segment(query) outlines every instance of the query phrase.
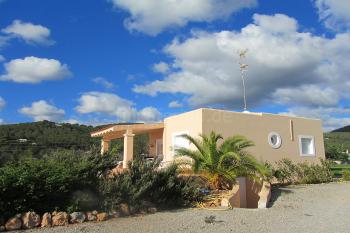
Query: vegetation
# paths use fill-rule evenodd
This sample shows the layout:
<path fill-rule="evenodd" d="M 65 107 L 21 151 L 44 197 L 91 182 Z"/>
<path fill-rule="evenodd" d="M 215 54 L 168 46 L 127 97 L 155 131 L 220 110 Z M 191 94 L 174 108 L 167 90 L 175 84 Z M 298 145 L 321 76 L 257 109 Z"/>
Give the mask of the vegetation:
<path fill-rule="evenodd" d="M 344 171 L 349 171 L 350 173 L 350 165 L 346 164 L 332 164 L 330 170 L 331 168 L 332 174 L 336 177 L 341 177 Z"/>
<path fill-rule="evenodd" d="M 332 181 L 331 163 L 325 160 L 321 160 L 321 164 L 309 164 L 305 162 L 303 163 L 294 163 L 289 159 L 282 159 L 281 161 L 277 162 L 276 166 L 273 170 L 273 176 L 277 179 L 279 183 L 286 184 L 307 184 L 326 183 Z"/>
<path fill-rule="evenodd" d="M 18 160 L 23 157 L 30 156 L 28 157 L 40 158 L 45 154 L 47 154 L 58 149 L 77 150 L 82 150 L 87 151 L 94 147 L 98 147 L 100 144 L 99 139 L 90 137 L 90 132 L 96 129 L 94 127 L 75 124 L 71 124 L 65 123 L 61 124 L 57 124 L 53 122 L 45 121 L 40 122 L 16 124 L 10 125 L 0 125 L 0 166 L 8 161 L 14 160 Z"/>
<path fill-rule="evenodd" d="M 87 151 L 91 150 L 95 150 L 100 147 L 100 138 L 91 138 L 90 133 L 103 127 L 106 127 L 106 125 L 94 127 L 76 124 L 63 123 L 59 124 L 47 121 L 40 121 L 42 122 L 25 123 L 9 125 L 0 125 L 0 167 L 9 161 L 17 161 L 25 157 L 41 158 L 45 155 L 51 154 L 51 152 L 62 149 L 67 150 Z M 148 135 L 137 135 L 135 137 L 134 150 L 137 155 L 148 153 Z M 120 155 L 123 149 L 123 139 L 112 140 L 111 154 L 116 155 Z"/>
<path fill-rule="evenodd" d="M 253 178 L 262 178 L 268 175 L 268 170 L 264 165 L 260 163 L 251 155 L 245 150 L 255 144 L 242 136 L 236 136 L 230 137 L 224 140 L 221 145 L 218 145 L 219 141 L 224 139 L 221 135 L 211 131 L 210 135 L 200 135 L 200 140 L 187 135 L 182 136 L 191 142 L 198 150 L 192 150 L 184 148 L 175 149 L 178 156 L 187 156 L 194 160 L 191 163 L 194 172 L 199 173 L 206 177 L 213 185 L 217 189 L 229 188 L 235 181 L 236 177 L 243 176 Z"/>
<path fill-rule="evenodd" d="M 98 206 L 100 198 L 98 194 L 99 176 L 106 170 L 115 166 L 113 158 L 96 156 L 96 153 L 77 152 L 62 150 L 45 155 L 42 159 L 26 158 L 16 161 L 10 162 L 0 168 L 0 204 L 1 214 L 8 217 L 14 214 L 30 210 L 34 210 L 40 213 L 57 209 L 60 210 L 73 210 L 94 207 Z"/>
<path fill-rule="evenodd" d="M 350 181 L 350 170 L 343 170 L 342 173 L 342 180 L 346 181 Z"/>
<path fill-rule="evenodd" d="M 128 171 L 117 176 L 111 179 L 105 179 L 105 181 L 101 183 L 101 190 L 105 198 L 104 201 L 104 209 L 115 208 L 121 203 L 127 203 L 133 210 L 139 210 L 143 207 L 142 203 L 146 202 L 150 202 L 159 206 L 165 206 L 168 208 L 172 206 L 184 206 L 188 205 L 194 201 L 200 199 L 200 195 L 199 190 L 194 182 L 189 180 L 186 181 L 178 176 L 177 167 L 175 164 L 159 171 L 159 165 L 160 161 L 156 160 L 155 161 L 135 160 L 131 163 L 130 162 Z"/>
<path fill-rule="evenodd" d="M 175 165 L 163 170 L 157 170 L 160 161 L 148 162 L 137 160 L 129 164 L 129 171 L 118 175 L 112 179 L 106 176 L 108 170 L 115 167 L 117 162 L 114 157 L 106 155 L 102 157 L 96 153 L 65 151 L 61 150 L 47 155 L 40 159 L 26 158 L 16 162 L 10 162 L 0 168 L 0 218 L 7 218 L 17 213 L 33 210 L 41 214 L 48 211 L 59 210 L 71 212 L 98 209 L 111 209 L 121 203 L 127 203 L 136 209 L 142 207 L 142 201 L 149 201 L 157 205 L 178 206 L 187 205 L 200 197 L 199 191 L 193 182 L 184 180 L 178 177 L 177 167 Z"/>
<path fill-rule="evenodd" d="M 325 149 L 326 158 L 332 160 L 338 160 L 343 162 L 347 162 L 349 159 L 349 155 L 345 153 L 343 146 L 335 144 L 328 144 L 330 143 L 326 144 Z"/>

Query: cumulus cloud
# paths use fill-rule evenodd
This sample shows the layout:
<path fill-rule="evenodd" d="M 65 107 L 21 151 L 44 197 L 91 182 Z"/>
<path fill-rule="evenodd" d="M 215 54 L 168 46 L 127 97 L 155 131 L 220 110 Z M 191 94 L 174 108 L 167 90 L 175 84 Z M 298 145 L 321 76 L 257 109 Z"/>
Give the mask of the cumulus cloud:
<path fill-rule="evenodd" d="M 127 11 L 131 16 L 125 20 L 124 25 L 131 31 L 139 31 L 151 35 L 156 35 L 167 28 L 184 26 L 189 22 L 210 22 L 219 19 L 225 19 L 233 13 L 243 8 L 252 7 L 256 6 L 257 2 L 256 0 L 176 0 L 178 1 L 170 0 L 109 0 L 115 7 Z"/>
<path fill-rule="evenodd" d="M 326 131 L 330 131 L 344 126 L 346 125 L 350 125 L 350 108 L 332 107 L 319 107 L 315 108 L 299 107 L 293 107 L 284 112 L 280 113 L 282 114 L 286 114 L 286 115 L 306 117 L 318 119 L 322 119 L 323 121 L 323 126 Z"/>
<path fill-rule="evenodd" d="M 0 95 L 0 111 L 5 107 L 6 103 L 6 102 Z"/>
<path fill-rule="evenodd" d="M 41 25 L 36 25 L 31 23 L 23 22 L 19 20 L 14 20 L 10 25 L 3 29 L 2 28 L 2 32 L 10 36 L 19 38 L 24 40 L 26 43 L 31 44 L 47 45 L 51 45 L 55 43 L 51 38 L 50 40 L 50 30 L 47 28 Z"/>
<path fill-rule="evenodd" d="M 110 89 L 114 87 L 114 84 L 111 82 L 110 82 L 104 78 L 102 77 L 97 77 L 93 79 L 93 81 L 94 83 L 102 85 L 105 88 Z"/>
<path fill-rule="evenodd" d="M 23 59 L 14 59 L 9 62 L 4 64 L 5 69 L 6 73 L 0 76 L 0 81 L 11 81 L 19 83 L 39 83 L 43 81 L 64 79 L 65 78 L 71 76 L 71 72 L 69 70 L 67 65 L 63 64 L 59 61 L 54 59 L 41 58 L 30 56 L 32 57 L 26 57 Z"/>
<path fill-rule="evenodd" d="M 268 15 L 254 14 L 252 23 L 244 27 L 239 31 L 223 31 L 212 33 L 202 31 L 193 33 L 189 38 L 183 40 L 175 39 L 164 48 L 164 53 L 174 59 L 169 65 L 175 68 L 161 79 L 142 85 L 134 85 L 134 92 L 155 96 L 161 93 L 186 94 L 189 104 L 194 107 L 215 106 L 230 108 L 242 108 L 243 92 L 238 63 L 239 59 L 238 50 L 249 49 L 245 61 L 249 66 L 246 76 L 248 107 L 252 108 L 266 104 L 280 104 L 286 108 L 303 106 L 311 109 L 321 107 L 336 107 L 339 103 L 350 99 L 349 89 L 350 85 L 350 33 L 338 33 L 332 39 L 306 32 L 300 32 L 298 23 L 295 19 L 282 14 Z"/>
<path fill-rule="evenodd" d="M 169 65 L 167 63 L 163 62 L 160 62 L 153 65 L 153 71 L 159 73 L 166 74 L 169 70 Z"/>
<path fill-rule="evenodd" d="M 79 104 L 76 108 L 77 111 L 82 114 L 96 113 L 100 113 L 105 114 L 116 117 L 118 121 L 125 122 L 139 121 L 144 122 L 152 122 L 159 121 L 161 116 L 160 112 L 155 108 L 151 107 L 147 107 L 142 109 L 138 111 L 135 107 L 133 102 L 122 98 L 115 94 L 103 92 L 89 92 L 83 94 L 79 99 Z"/>
<path fill-rule="evenodd" d="M 178 108 L 183 107 L 183 104 L 177 101 L 171 101 L 168 105 L 169 108 Z"/>
<path fill-rule="evenodd" d="M 350 29 L 350 1 L 342 0 L 314 0 L 315 4 L 318 9 L 319 15 L 320 20 L 324 22 L 326 27 L 337 31 L 346 30 Z"/>
<path fill-rule="evenodd" d="M 176 39 L 164 48 L 165 53 L 173 58 L 172 66 L 176 68 L 162 79 L 143 85 L 137 85 L 132 89 L 138 93 L 142 93 L 154 96 L 160 93 L 180 93 L 189 95 L 189 104 L 195 107 L 204 106 L 213 106 L 218 105 L 230 108 L 242 107 L 242 86 L 238 64 L 238 51 L 248 48 L 248 54 L 245 62 L 249 65 L 246 81 L 247 86 L 248 106 L 257 106 L 265 101 L 290 105 L 297 104 L 318 106 L 323 105 L 329 106 L 337 104 L 340 99 L 349 98 L 348 89 L 350 85 L 349 77 L 350 69 L 349 63 L 350 59 L 350 33 L 337 34 L 335 38 L 329 39 L 306 32 L 298 32 L 298 21 L 285 15 L 277 14 L 271 16 L 254 14 L 254 23 L 248 25 L 240 31 L 223 31 L 215 33 L 197 32 L 183 41 Z"/>
<path fill-rule="evenodd" d="M 34 121 L 39 121 L 46 120 L 58 122 L 58 121 L 62 121 L 65 114 L 65 111 L 47 103 L 45 100 L 41 100 L 32 103 L 31 106 L 27 107 L 22 107 L 19 111 L 20 113 L 25 115 L 34 119 Z"/>

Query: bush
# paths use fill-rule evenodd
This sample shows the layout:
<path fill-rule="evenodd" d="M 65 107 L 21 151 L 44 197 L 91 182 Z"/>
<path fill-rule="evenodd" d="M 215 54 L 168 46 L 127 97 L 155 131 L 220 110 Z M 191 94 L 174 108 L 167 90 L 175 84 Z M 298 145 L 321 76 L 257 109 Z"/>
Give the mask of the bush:
<path fill-rule="evenodd" d="M 345 181 L 350 181 L 350 171 L 348 170 L 343 170 L 342 173 L 342 180 Z"/>
<path fill-rule="evenodd" d="M 329 159 L 334 160 L 338 160 L 343 162 L 347 162 L 349 159 L 349 155 L 343 152 L 346 150 L 342 147 L 342 146 L 334 144 L 326 144 L 325 146 L 325 150 L 326 158 Z"/>
<path fill-rule="evenodd" d="M 48 155 L 41 159 L 26 158 L 22 160 L 8 163 L 4 166 L 0 168 L 0 214 L 7 218 L 17 213 L 32 210 L 41 213 L 48 211 L 59 210 L 68 210 L 73 211 L 86 208 L 97 207 L 99 200 L 98 188 L 99 180 L 98 176 L 102 174 L 105 170 L 113 166 L 113 159 L 109 157 L 103 157 L 90 153 L 61 150 Z"/>
<path fill-rule="evenodd" d="M 326 183 L 332 181 L 332 174 L 330 168 L 330 162 L 321 159 L 321 164 L 308 164 L 307 162 L 295 164 L 291 160 L 287 159 L 283 159 L 277 162 L 277 165 L 273 172 L 275 177 L 279 183 L 288 184 L 307 184 Z"/>
<path fill-rule="evenodd" d="M 174 164 L 165 169 L 159 170 L 159 165 L 160 161 L 156 160 L 155 161 L 135 160 L 131 163 L 129 163 L 129 170 L 113 178 L 105 179 L 101 184 L 100 189 L 104 197 L 105 202 L 104 203 L 105 210 L 113 209 L 122 203 L 126 203 L 134 209 L 138 210 L 142 208 L 142 203 L 145 201 L 151 202 L 160 207 L 164 206 L 168 207 L 185 206 L 200 198 L 199 188 L 191 181 L 186 181 L 178 176 L 177 166 Z"/>

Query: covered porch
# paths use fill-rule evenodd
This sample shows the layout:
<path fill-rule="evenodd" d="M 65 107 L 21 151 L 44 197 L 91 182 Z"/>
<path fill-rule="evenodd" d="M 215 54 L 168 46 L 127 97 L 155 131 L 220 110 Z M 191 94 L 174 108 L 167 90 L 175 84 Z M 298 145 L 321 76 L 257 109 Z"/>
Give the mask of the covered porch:
<path fill-rule="evenodd" d="M 101 153 L 102 155 L 109 151 L 110 145 L 111 140 L 121 138 L 123 138 L 124 142 L 123 157 L 123 168 L 127 168 L 128 162 L 133 160 L 134 156 L 134 150 L 133 152 L 134 144 L 134 136 L 141 134 L 148 134 L 149 142 L 149 156 L 154 158 L 158 157 L 162 157 L 163 153 L 163 139 L 164 123 L 157 123 L 153 124 L 123 124 L 113 125 L 91 133 L 91 137 L 101 137 Z"/>

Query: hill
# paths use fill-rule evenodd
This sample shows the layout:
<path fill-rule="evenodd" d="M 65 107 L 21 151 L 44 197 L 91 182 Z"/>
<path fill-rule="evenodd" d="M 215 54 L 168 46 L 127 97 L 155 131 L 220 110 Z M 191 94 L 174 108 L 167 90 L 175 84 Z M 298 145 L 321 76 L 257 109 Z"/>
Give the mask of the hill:
<path fill-rule="evenodd" d="M 60 124 L 47 121 L 40 121 L 42 122 L 25 123 L 6 125 L 0 125 L 0 165 L 9 160 L 18 158 L 24 155 L 29 155 L 35 157 L 39 157 L 41 156 L 50 150 L 63 149 L 88 150 L 94 145 L 99 146 L 99 139 L 89 137 L 91 132 L 104 126 L 97 127 L 66 123 Z"/>
<path fill-rule="evenodd" d="M 350 125 L 344 127 L 331 131 L 334 132 L 350 132 Z"/>

